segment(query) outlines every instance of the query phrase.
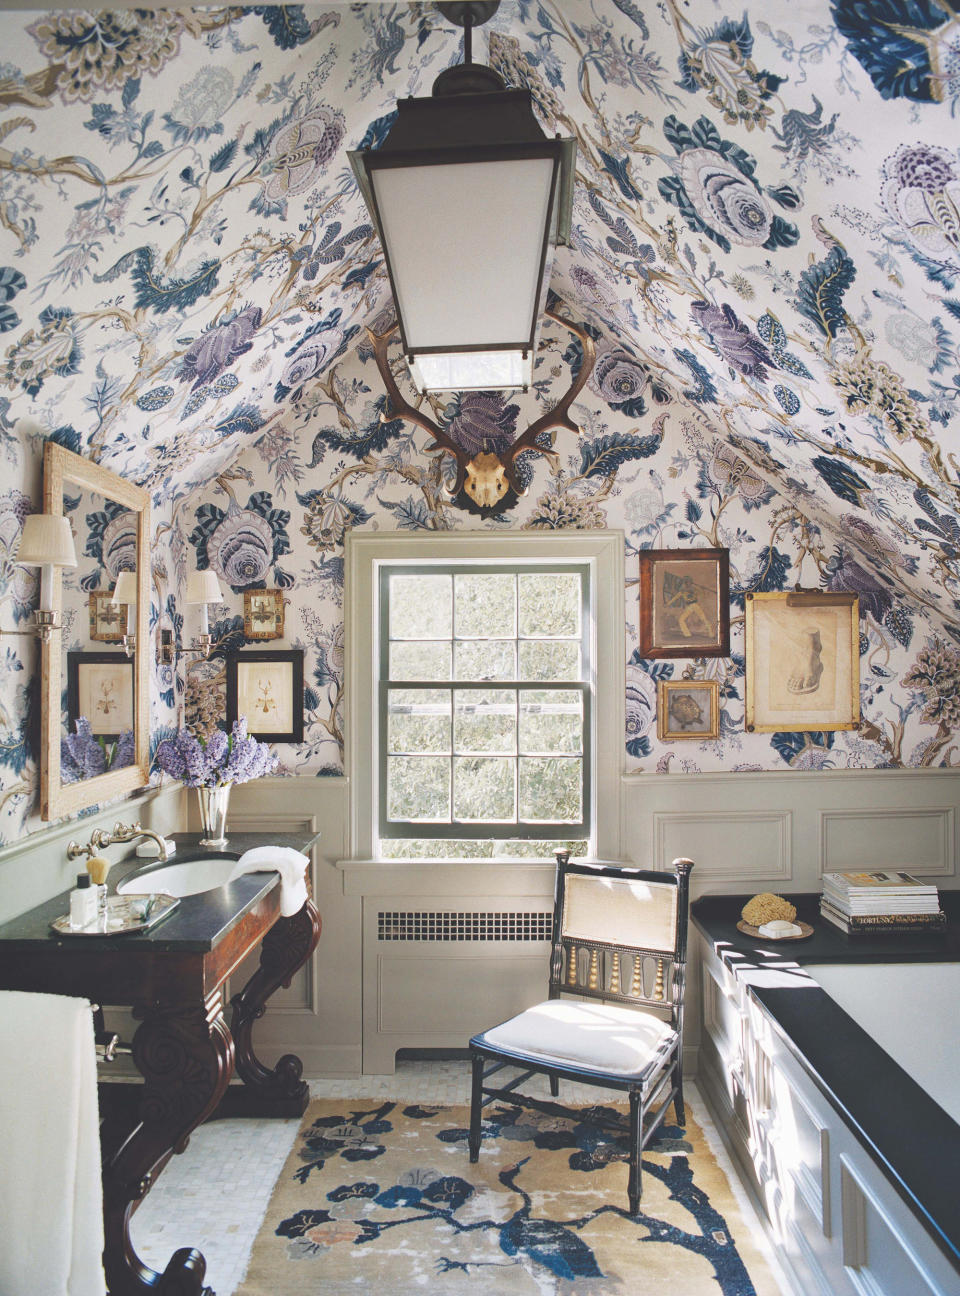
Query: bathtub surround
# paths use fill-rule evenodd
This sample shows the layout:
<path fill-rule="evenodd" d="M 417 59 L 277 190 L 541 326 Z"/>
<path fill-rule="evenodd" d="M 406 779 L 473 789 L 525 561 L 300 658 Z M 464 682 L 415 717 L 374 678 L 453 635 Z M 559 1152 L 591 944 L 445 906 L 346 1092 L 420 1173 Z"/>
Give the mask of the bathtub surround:
<path fill-rule="evenodd" d="M 751 940 L 734 926 L 746 896 L 708 896 L 693 903 L 690 919 L 701 935 L 703 1022 L 698 1080 L 746 1181 L 764 1207 L 770 1232 L 782 1252 L 793 1290 L 800 1296 L 819 1289 L 843 1296 L 867 1290 L 886 1296 L 917 1292 L 953 1296 L 960 1282 L 960 1222 L 957 1215 L 954 1167 L 960 1154 L 960 1124 L 916 1081 L 924 1072 L 912 1064 L 917 1050 L 941 1087 L 951 1052 L 938 1049 L 938 1034 L 952 1034 L 953 1010 L 935 1020 L 937 978 L 946 964 L 948 1000 L 960 960 L 960 895 L 951 891 L 942 897 L 949 921 L 944 935 L 901 935 L 851 942 L 833 927 L 816 921 L 817 894 L 792 895 L 799 913 L 816 925 L 812 939 L 785 947 Z M 871 1033 L 879 1010 L 899 1022 L 878 1034 L 895 1048 L 896 1058 L 884 1050 Z M 855 981 L 879 964 L 870 982 L 873 1016 L 863 1012 Z M 883 998 L 884 984 L 898 984 L 898 964 L 905 974 L 896 997 Z M 906 986 L 917 991 L 917 1012 L 907 1012 Z M 934 978 L 928 995 L 917 978 L 925 971 Z M 845 967 L 855 975 L 852 991 L 842 988 Z M 836 1001 L 814 978 L 840 987 Z M 933 1037 L 909 1043 L 909 1032 Z"/>

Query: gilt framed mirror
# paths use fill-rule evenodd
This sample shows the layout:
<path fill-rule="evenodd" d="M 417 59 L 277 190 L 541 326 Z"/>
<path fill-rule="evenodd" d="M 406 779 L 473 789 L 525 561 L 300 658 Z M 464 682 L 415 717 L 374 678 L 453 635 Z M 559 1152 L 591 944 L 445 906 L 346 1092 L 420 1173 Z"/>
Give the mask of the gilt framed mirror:
<path fill-rule="evenodd" d="M 149 492 L 51 441 L 44 447 L 44 512 L 69 518 L 79 563 L 75 570 L 54 569 L 53 599 L 63 627 L 41 646 L 41 817 L 50 821 L 133 792 L 149 783 Z M 110 603 L 120 573 L 135 574 L 135 602 Z M 90 617 L 90 594 L 98 594 L 97 617 Z M 116 638 L 105 633 L 116 625 Z"/>

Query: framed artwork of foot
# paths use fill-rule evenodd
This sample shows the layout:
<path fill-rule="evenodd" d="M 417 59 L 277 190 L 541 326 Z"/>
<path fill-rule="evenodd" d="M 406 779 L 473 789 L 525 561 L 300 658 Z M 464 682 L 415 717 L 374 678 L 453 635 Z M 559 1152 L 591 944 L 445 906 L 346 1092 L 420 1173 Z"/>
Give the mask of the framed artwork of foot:
<path fill-rule="evenodd" d="M 857 595 L 810 590 L 785 593 L 747 594 L 745 605 L 746 708 L 745 725 L 748 732 L 807 731 L 855 729 L 859 726 L 859 608 Z"/>
<path fill-rule="evenodd" d="M 727 549 L 656 549 L 641 550 L 639 554 L 640 594 L 640 655 L 645 658 L 707 657 L 729 655 L 729 554 Z"/>

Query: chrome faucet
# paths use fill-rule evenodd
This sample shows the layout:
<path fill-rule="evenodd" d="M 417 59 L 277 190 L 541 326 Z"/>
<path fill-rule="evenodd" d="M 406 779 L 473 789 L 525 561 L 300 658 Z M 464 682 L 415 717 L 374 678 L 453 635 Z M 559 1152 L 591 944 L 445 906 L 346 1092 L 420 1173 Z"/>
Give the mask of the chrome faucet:
<path fill-rule="evenodd" d="M 166 862 L 168 858 L 166 843 L 162 836 L 152 830 L 143 828 L 138 822 L 128 827 L 118 822 L 109 833 L 103 829 L 93 829 L 89 843 L 85 846 L 73 841 L 69 841 L 66 852 L 68 860 L 73 860 L 84 854 L 91 857 L 109 845 L 128 842 L 138 838 L 149 838 L 156 842 L 159 850 L 159 861 Z"/>

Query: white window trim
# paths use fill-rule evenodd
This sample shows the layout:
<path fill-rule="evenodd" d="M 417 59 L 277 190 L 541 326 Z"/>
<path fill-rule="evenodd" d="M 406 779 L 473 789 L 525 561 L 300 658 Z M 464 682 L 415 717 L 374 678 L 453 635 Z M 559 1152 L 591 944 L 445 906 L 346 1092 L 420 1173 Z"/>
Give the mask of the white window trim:
<path fill-rule="evenodd" d="M 541 532 L 465 532 L 433 534 L 402 532 L 349 532 L 346 538 L 345 571 L 345 761 L 349 784 L 350 858 L 373 862 L 377 858 L 375 741 L 377 714 L 377 574 L 380 563 L 408 560 L 415 563 L 439 561 L 555 560 L 590 561 L 595 571 L 594 659 L 596 664 L 596 684 L 593 761 L 595 838 L 589 845 L 593 858 L 620 858 L 621 789 L 625 746 L 624 538 L 622 530 Z"/>

